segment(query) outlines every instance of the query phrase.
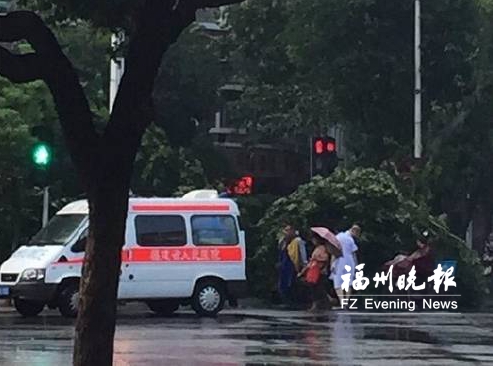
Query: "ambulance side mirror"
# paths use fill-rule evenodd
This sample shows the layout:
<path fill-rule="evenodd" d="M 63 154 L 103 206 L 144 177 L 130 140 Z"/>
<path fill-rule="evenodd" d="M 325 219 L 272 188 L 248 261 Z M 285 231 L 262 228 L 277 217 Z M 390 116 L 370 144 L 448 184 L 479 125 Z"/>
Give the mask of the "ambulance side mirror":
<path fill-rule="evenodd" d="M 76 253 L 80 253 L 85 251 L 85 249 L 87 241 L 88 234 L 88 230 L 86 229 L 80 236 L 76 243 L 74 243 L 71 249 L 72 252 Z"/>
<path fill-rule="evenodd" d="M 81 237 L 83 238 L 79 238 L 79 240 L 72 246 L 71 250 L 72 252 L 77 253 L 84 252 L 85 250 L 87 239 L 87 237 Z"/>

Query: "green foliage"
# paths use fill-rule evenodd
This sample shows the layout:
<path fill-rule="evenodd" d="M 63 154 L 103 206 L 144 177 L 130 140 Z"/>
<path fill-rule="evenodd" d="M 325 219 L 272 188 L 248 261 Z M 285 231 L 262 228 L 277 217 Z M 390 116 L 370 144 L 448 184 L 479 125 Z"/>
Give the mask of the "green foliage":
<path fill-rule="evenodd" d="M 68 154 L 63 143 L 57 115 L 50 92 L 42 81 L 23 84 L 13 84 L 0 77 L 0 153 L 0 210 L 2 217 L 0 224 L 0 261 L 10 252 L 12 246 L 18 245 L 20 240 L 27 240 L 40 226 L 42 195 L 35 178 L 37 173 L 30 158 L 35 141 L 30 134 L 30 128 L 36 125 L 46 125 L 53 131 L 54 139 L 50 177 L 52 212 L 81 192 Z M 62 47 L 73 61 L 89 100 L 97 122 L 101 124 L 107 113 L 106 82 L 108 78 L 109 42 L 109 34 L 96 30 L 87 22 L 78 21 L 58 23 L 53 27 Z M 28 51 L 26 43 L 20 43 L 16 46 L 22 52 Z"/>
<path fill-rule="evenodd" d="M 349 155 L 349 164 L 378 167 L 383 163 L 396 162 L 411 156 L 413 140 L 414 32 L 414 5 L 412 1 L 355 0 L 351 1 L 323 0 L 306 1 L 302 0 L 274 1 L 250 0 L 231 10 L 230 22 L 233 31 L 226 43 L 235 66 L 233 75 L 245 84 L 246 91 L 232 107 L 230 114 L 237 125 L 245 126 L 262 136 L 306 139 L 306 135 L 323 133 L 336 123 L 343 126 Z M 420 202 L 424 199 L 435 214 L 446 213 L 451 230 L 463 237 L 476 206 L 482 205 L 489 216 L 493 211 L 493 198 L 490 154 L 484 153 L 493 149 L 491 134 L 493 83 L 493 29 L 491 0 L 439 0 L 421 4 L 422 36 L 423 138 L 426 166 L 424 171 L 414 174 L 409 191 Z"/>
<path fill-rule="evenodd" d="M 18 241 L 22 237 L 33 233 L 30 228 L 35 227 L 36 219 L 35 214 L 41 211 L 40 204 L 36 204 L 36 191 L 25 182 L 32 169 L 32 163 L 30 159 L 30 150 L 34 143 L 29 130 L 33 124 L 46 122 L 54 113 L 49 93 L 41 81 L 18 86 L 13 85 L 5 79 L 0 78 L 0 141 L 3 141 L 0 145 L 0 213 L 2 217 L 0 224 L 0 259 L 4 258 L 9 252 L 14 241 Z"/>
<path fill-rule="evenodd" d="M 206 182 L 200 162 L 196 159 L 190 158 L 188 152 L 183 148 L 172 148 L 163 129 L 156 126 L 151 126 L 143 137 L 141 149 L 136 159 L 135 168 L 134 182 L 132 186 L 135 191 L 141 194 L 156 194 L 162 196 L 169 196 L 173 194 L 180 185 L 195 186 L 205 186 Z"/>
<path fill-rule="evenodd" d="M 57 34 L 58 40 L 63 50 L 69 57 L 77 71 L 82 86 L 90 103 L 91 109 L 95 115 L 96 121 L 101 124 L 108 116 L 108 96 L 110 49 L 110 32 L 102 29 L 96 28 L 89 22 L 79 20 L 69 22 L 67 21 L 55 24 L 54 30 Z"/>
<path fill-rule="evenodd" d="M 262 131 L 295 135 L 300 132 L 315 133 L 337 123 L 344 124 L 347 132 L 353 137 L 348 143 L 359 162 L 375 164 L 401 150 L 410 150 L 412 131 L 413 107 L 413 2 L 402 2 L 357 0 L 353 1 L 322 0 L 254 1 L 246 2 L 232 13 L 231 22 L 234 31 L 230 44 L 240 74 L 250 89 L 235 106 L 237 120 Z M 424 111 L 426 122 L 433 114 L 432 106 L 458 102 L 471 92 L 472 67 L 477 49 L 478 12 L 473 2 L 466 0 L 438 0 L 422 6 L 423 38 L 423 77 L 425 88 Z"/>
<path fill-rule="evenodd" d="M 142 147 L 136 162 L 133 189 L 140 194 L 157 194 L 163 196 L 180 195 L 194 189 L 217 185 L 217 180 L 228 176 L 229 168 L 226 158 L 215 151 L 208 137 L 208 132 L 220 102 L 217 90 L 224 82 L 223 69 L 220 62 L 220 44 L 216 39 L 208 37 L 195 25 L 183 33 L 179 42 L 171 47 L 164 57 L 155 85 L 153 96 L 155 111 L 155 124 L 146 133 L 143 139 Z"/>
<path fill-rule="evenodd" d="M 200 189 L 210 187 L 218 187 L 217 177 L 221 177 L 227 174 L 227 164 L 223 157 L 214 152 L 213 146 L 200 139 L 193 140 L 190 147 L 173 147 L 169 142 L 167 135 L 162 128 L 154 125 L 148 129 L 143 138 L 141 149 L 136 158 L 134 179 L 131 188 L 137 193 L 143 195 L 179 196 L 194 189 Z"/>
<path fill-rule="evenodd" d="M 208 129 L 207 121 L 211 120 L 217 105 L 217 88 L 222 81 L 217 42 L 203 35 L 194 27 L 183 34 L 183 41 L 173 46 L 166 56 L 155 84 L 154 102 L 156 109 L 156 125 L 167 128 L 168 134 L 161 128 L 155 126 L 148 131 L 143 140 L 143 147 L 136 161 L 133 190 L 140 194 L 168 196 L 181 194 L 193 189 L 216 185 L 216 177 L 227 175 L 228 165 L 203 138 Z M 54 134 L 53 158 L 50 175 L 52 212 L 81 194 L 81 190 L 63 141 L 58 119 L 50 93 L 42 81 L 15 86 L 4 79 L 0 79 L 0 165 L 0 208 L 3 218 L 0 224 L 0 259 L 9 253 L 12 243 L 17 244 L 21 237 L 30 237 L 39 227 L 41 208 L 41 198 L 31 161 L 31 150 L 35 142 L 30 135 L 30 127 L 40 124 L 50 127 Z M 94 23 L 82 20 L 70 20 L 54 21 L 58 10 L 39 7 L 43 1 L 28 4 L 37 10 L 43 10 L 44 17 L 49 21 L 64 51 L 72 61 L 85 91 L 98 128 L 102 130 L 108 118 L 108 89 L 110 50 L 110 31 L 95 27 Z M 17 45 L 20 52 L 29 52 L 29 47 L 25 42 Z M 170 135 L 176 143 L 186 143 L 187 147 L 171 146 Z M 96 11 L 97 7 L 87 10 Z"/>
<path fill-rule="evenodd" d="M 443 223 L 429 214 L 427 207 L 410 200 L 400 192 L 391 176 L 384 172 L 372 169 L 357 168 L 351 171 L 338 170 L 328 178 L 316 177 L 289 196 L 278 199 L 268 210 L 259 223 L 259 246 L 249 249 L 254 251 L 250 265 L 252 283 L 258 292 L 264 295 L 273 287 L 276 276 L 274 264 L 276 260 L 277 250 L 276 244 L 281 226 L 284 222 L 291 222 L 307 231 L 312 226 L 325 226 L 337 231 L 344 230 L 353 223 L 359 223 L 364 229 L 360 244 L 360 254 L 361 262 L 366 264 L 365 271 L 368 276 L 374 274 L 384 262 L 392 258 L 400 251 L 412 251 L 415 246 L 416 235 L 425 229 L 429 229 L 436 238 L 436 261 L 450 259 L 458 261 L 458 289 L 467 293 L 470 301 L 477 301 L 484 290 L 478 256 L 466 248 L 464 242 L 451 234 Z M 266 278 L 271 281 L 260 280 Z"/>
<path fill-rule="evenodd" d="M 155 111 L 155 123 L 166 131 L 170 143 L 174 146 L 190 146 L 195 133 L 205 132 L 204 128 L 214 119 L 214 114 L 218 109 L 219 102 L 218 89 L 225 82 L 220 60 L 219 42 L 208 37 L 196 26 L 184 32 L 181 37 L 179 42 L 172 46 L 165 56 L 155 81 L 155 86 L 153 95 Z"/>

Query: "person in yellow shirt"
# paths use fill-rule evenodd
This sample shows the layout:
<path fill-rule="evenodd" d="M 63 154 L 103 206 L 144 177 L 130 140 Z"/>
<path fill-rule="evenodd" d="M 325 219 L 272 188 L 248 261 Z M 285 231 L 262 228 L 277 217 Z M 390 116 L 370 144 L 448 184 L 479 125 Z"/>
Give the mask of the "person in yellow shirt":
<path fill-rule="evenodd" d="M 294 295 L 294 287 L 297 275 L 303 268 L 306 264 L 307 261 L 306 246 L 305 242 L 301 239 L 293 225 L 288 224 L 283 228 L 283 236 L 279 243 L 279 273 L 278 288 L 281 298 L 284 303 L 292 304 L 295 302 Z"/>

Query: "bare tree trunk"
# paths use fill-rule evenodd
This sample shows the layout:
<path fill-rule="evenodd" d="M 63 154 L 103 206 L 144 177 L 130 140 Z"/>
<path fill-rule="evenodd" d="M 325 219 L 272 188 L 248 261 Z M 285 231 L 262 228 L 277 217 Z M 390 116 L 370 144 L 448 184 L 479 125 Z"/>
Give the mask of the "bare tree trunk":
<path fill-rule="evenodd" d="M 125 224 L 128 206 L 128 182 L 123 182 L 116 175 L 113 179 L 109 178 L 97 186 L 89 197 L 90 217 L 90 227 L 82 278 L 80 285 L 80 298 L 73 361 L 74 365 L 111 365 L 113 354 L 113 340 L 115 329 L 115 320 L 116 316 L 118 281 L 121 263 L 121 249 L 124 242 Z"/>

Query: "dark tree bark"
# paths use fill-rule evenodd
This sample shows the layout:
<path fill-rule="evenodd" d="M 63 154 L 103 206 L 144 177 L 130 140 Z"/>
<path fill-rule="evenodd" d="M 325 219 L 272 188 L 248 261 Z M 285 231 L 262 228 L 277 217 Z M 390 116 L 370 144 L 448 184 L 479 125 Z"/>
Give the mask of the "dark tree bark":
<path fill-rule="evenodd" d="M 242 0 L 146 0 L 138 12 L 135 33 L 131 38 L 126 63 L 126 70 L 122 78 L 110 119 L 101 137 L 95 130 L 89 105 L 74 68 L 62 51 L 53 33 L 35 13 L 24 11 L 14 12 L 0 17 L 0 42 L 14 42 L 24 39 L 30 43 L 35 52 L 18 56 L 0 46 L 0 74 L 16 84 L 40 79 L 45 81 L 52 93 L 68 149 L 88 197 L 90 213 L 89 233 L 80 285 L 80 300 L 74 347 L 73 364 L 77 366 L 112 365 L 118 283 L 128 204 L 128 195 L 134 159 L 140 145 L 142 136 L 152 119 L 151 97 L 154 81 L 164 53 L 186 27 L 193 22 L 197 8 L 214 7 L 238 2 Z"/>
<path fill-rule="evenodd" d="M 473 227 L 472 234 L 472 247 L 477 253 L 481 255 L 483 251 L 484 244 L 490 233 L 492 228 L 492 218 L 493 208 L 490 202 L 486 200 L 478 202 L 476 206 L 472 216 Z"/>

